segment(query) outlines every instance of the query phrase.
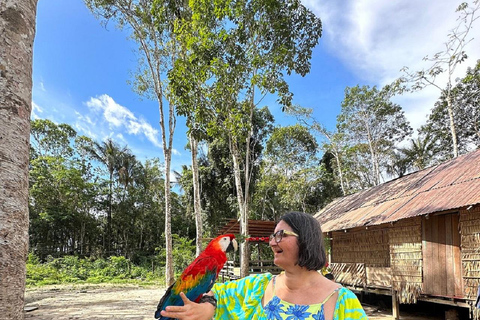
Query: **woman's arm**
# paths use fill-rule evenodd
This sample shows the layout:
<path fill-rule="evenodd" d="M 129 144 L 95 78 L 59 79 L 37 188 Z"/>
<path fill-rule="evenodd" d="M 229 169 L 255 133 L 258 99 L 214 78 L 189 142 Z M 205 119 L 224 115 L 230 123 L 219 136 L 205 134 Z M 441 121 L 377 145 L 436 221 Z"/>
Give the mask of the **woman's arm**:
<path fill-rule="evenodd" d="M 183 320 L 208 320 L 212 319 L 215 313 L 215 309 L 214 305 L 208 302 L 200 303 L 196 303 L 188 299 L 183 292 L 179 294 L 184 303 L 184 306 L 167 306 L 166 309 L 161 311 L 161 315 L 164 317 Z M 211 291 L 206 294 L 212 296 L 214 295 Z"/>

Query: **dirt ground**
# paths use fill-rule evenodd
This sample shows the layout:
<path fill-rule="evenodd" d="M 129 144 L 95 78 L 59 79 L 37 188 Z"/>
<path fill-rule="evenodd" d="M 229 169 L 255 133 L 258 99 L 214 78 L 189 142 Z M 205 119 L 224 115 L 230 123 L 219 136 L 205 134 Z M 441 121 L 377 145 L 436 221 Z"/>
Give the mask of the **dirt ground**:
<path fill-rule="evenodd" d="M 51 286 L 33 289 L 27 288 L 25 295 L 25 309 L 36 309 L 31 311 L 25 311 L 25 319 L 51 320 L 80 319 L 152 319 L 158 302 L 165 289 L 157 287 L 144 287 L 120 285 L 81 285 L 63 286 Z M 365 304 L 364 307 L 370 320 L 387 320 L 392 319 L 390 310 L 386 307 L 382 308 Z M 435 316 L 427 316 L 428 312 L 418 311 L 401 312 L 401 319 L 412 320 L 443 319 Z"/>

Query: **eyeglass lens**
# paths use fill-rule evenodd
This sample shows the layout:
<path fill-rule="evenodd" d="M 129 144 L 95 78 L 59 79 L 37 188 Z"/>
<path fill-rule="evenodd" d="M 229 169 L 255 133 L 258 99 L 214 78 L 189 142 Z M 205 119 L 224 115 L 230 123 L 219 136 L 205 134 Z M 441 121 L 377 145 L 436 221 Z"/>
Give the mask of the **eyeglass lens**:
<path fill-rule="evenodd" d="M 281 241 L 283 237 L 284 233 L 284 230 L 280 230 L 276 232 L 270 236 L 270 240 L 273 239 L 275 239 L 276 244 L 277 243 Z"/>

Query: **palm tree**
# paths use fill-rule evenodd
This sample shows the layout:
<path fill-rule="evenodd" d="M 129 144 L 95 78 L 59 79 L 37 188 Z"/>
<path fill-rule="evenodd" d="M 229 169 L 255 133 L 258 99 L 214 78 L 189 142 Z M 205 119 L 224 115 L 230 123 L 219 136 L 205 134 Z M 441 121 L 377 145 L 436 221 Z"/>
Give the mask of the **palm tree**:
<path fill-rule="evenodd" d="M 133 184 L 135 173 L 139 163 L 136 158 L 135 155 L 131 154 L 129 150 L 127 150 L 120 154 L 118 160 L 117 166 L 119 183 L 123 185 L 123 190 L 122 200 L 124 202 L 128 187 Z"/>
<path fill-rule="evenodd" d="M 432 140 L 432 136 L 428 131 L 425 135 L 417 137 L 416 139 L 411 139 L 411 143 L 408 147 L 399 149 L 405 156 L 410 166 L 413 170 L 422 170 L 433 164 L 434 160 L 435 151 L 436 145 L 434 140 Z"/>
<path fill-rule="evenodd" d="M 401 177 L 410 171 L 422 170 L 433 164 L 434 164 L 435 148 L 437 147 L 434 140 L 432 140 L 432 136 L 428 131 L 425 135 L 421 135 L 414 139 L 410 139 L 410 145 L 406 147 L 395 150 L 390 154 L 390 162 L 387 166 L 387 173 L 393 177 Z"/>
<path fill-rule="evenodd" d="M 23 319 L 24 296 L 26 269 L 25 265 L 28 249 L 28 175 L 30 118 L 32 105 L 32 76 L 33 44 L 35 33 L 35 21 L 37 0 L 20 0 L 16 1 L 0 1 L 0 59 L 1 63 L 0 92 L 0 222 L 0 319 Z"/>
<path fill-rule="evenodd" d="M 89 150 L 92 157 L 105 165 L 108 171 L 109 175 L 109 183 L 108 206 L 107 216 L 106 235 L 106 247 L 107 255 L 111 254 L 112 218 L 112 208 L 113 186 L 113 178 L 120 156 L 126 152 L 126 147 L 120 148 L 113 140 L 109 138 L 101 143 L 94 142 L 94 148 Z"/>

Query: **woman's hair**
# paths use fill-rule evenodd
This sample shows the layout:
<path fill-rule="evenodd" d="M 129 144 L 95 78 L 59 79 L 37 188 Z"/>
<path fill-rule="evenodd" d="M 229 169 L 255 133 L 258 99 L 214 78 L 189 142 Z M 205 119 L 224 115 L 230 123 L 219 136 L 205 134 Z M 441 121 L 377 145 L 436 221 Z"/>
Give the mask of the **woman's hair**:
<path fill-rule="evenodd" d="M 320 270 L 326 265 L 326 255 L 323 237 L 323 235 L 320 224 L 313 216 L 302 212 L 290 212 L 281 217 L 279 221 L 283 221 L 289 225 L 298 236 L 299 254 L 299 258 L 297 264 L 302 267 L 304 267 L 308 270 Z"/>

